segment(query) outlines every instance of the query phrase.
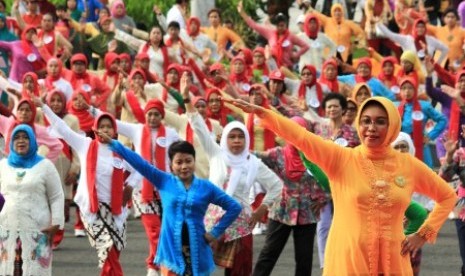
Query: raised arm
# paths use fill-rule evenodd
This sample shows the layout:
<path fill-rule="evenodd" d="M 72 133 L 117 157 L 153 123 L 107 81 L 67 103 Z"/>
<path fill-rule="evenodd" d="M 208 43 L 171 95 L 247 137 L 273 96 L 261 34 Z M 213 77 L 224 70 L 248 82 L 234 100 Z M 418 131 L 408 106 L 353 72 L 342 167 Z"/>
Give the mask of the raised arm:
<path fill-rule="evenodd" d="M 84 137 L 84 136 L 79 134 L 75 132 L 45 104 L 41 107 L 43 112 L 49 121 L 52 128 L 74 149 L 78 152 L 84 148 L 88 142 Z"/>
<path fill-rule="evenodd" d="M 44 126 L 39 125 L 35 124 L 35 129 L 37 136 L 37 142 L 41 145 L 45 145 L 48 149 L 47 155 L 45 156 L 53 162 L 55 162 L 58 158 L 63 148 L 63 145 L 58 138 L 52 137 Z"/>
<path fill-rule="evenodd" d="M 165 184 L 170 182 L 171 175 L 160 170 L 155 167 L 148 162 L 135 152 L 124 146 L 116 140 L 111 140 L 113 141 L 109 144 L 111 150 L 119 155 L 124 159 L 136 170 L 143 176 L 151 182 L 157 189 L 162 190 Z"/>
<path fill-rule="evenodd" d="M 408 38 L 408 36 L 399 34 L 397 34 L 389 30 L 385 25 L 381 23 L 377 23 L 376 26 L 377 31 L 383 36 L 384 36 L 390 40 L 400 45 L 404 50 L 407 48 L 406 45 L 406 41 Z"/>

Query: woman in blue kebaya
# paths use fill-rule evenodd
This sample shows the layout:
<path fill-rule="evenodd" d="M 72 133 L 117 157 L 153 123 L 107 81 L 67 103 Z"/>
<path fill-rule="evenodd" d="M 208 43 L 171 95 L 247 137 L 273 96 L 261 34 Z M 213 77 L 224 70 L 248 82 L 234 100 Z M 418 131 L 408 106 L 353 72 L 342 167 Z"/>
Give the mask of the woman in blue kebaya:
<path fill-rule="evenodd" d="M 162 226 L 157 253 L 154 263 L 160 266 L 162 275 L 210 275 L 215 268 L 212 251 L 209 245 L 217 240 L 237 217 L 241 210 L 240 204 L 226 193 L 207 180 L 199 179 L 194 176 L 195 164 L 195 150 L 192 145 L 184 141 L 175 142 L 169 147 L 168 152 L 172 173 L 166 173 L 156 168 L 141 157 L 104 133 L 98 133 L 102 140 L 110 145 L 111 150 L 118 154 L 123 158 L 158 189 L 161 197 L 163 209 Z M 211 231 L 207 233 L 203 220 L 209 204 L 220 205 L 226 212 Z"/>
<path fill-rule="evenodd" d="M 434 109 L 430 102 L 417 99 L 418 89 L 418 85 L 414 79 L 410 77 L 405 77 L 400 82 L 400 95 L 402 100 L 400 102 L 396 102 L 402 121 L 401 131 L 410 135 L 413 140 L 415 148 L 415 156 L 432 168 L 433 164 L 432 155 L 427 143 L 436 139 L 445 129 L 447 125 L 447 118 L 438 111 Z M 428 120 L 432 120 L 435 124 L 433 128 L 427 133 L 425 127 Z"/>

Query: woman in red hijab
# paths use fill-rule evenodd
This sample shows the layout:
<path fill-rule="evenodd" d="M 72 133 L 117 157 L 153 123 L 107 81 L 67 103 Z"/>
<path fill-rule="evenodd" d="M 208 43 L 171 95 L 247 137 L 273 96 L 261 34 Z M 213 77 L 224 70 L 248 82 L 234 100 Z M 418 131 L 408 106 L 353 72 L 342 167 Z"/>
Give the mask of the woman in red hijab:
<path fill-rule="evenodd" d="M 213 88 L 206 91 L 207 111 L 207 117 L 218 121 L 223 127 L 231 121 L 234 119 L 230 116 L 231 112 L 228 108 L 224 106 L 224 104 L 221 99 L 221 92 L 217 89 Z"/>

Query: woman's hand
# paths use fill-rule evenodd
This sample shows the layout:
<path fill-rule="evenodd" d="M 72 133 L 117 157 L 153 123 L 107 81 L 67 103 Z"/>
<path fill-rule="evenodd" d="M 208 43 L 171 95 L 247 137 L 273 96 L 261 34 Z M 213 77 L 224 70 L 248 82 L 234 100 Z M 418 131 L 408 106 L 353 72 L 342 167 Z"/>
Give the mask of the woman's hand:
<path fill-rule="evenodd" d="M 217 244 L 216 243 L 217 241 L 215 237 L 209 233 L 205 233 L 204 236 L 204 238 L 209 245 L 213 247 L 213 246 Z"/>
<path fill-rule="evenodd" d="M 442 140 L 444 148 L 446 151 L 446 153 L 453 155 L 457 149 L 458 140 L 456 141 L 454 141 L 450 138 L 448 134 L 445 134 Z"/>
<path fill-rule="evenodd" d="M 248 102 L 241 99 L 228 99 L 222 98 L 221 100 L 225 102 L 225 103 L 229 103 L 239 108 L 245 112 L 248 113 L 254 113 L 258 115 L 259 115 L 263 114 L 265 110 L 264 108 L 254 104 L 252 104 Z"/>
<path fill-rule="evenodd" d="M 126 185 L 123 191 L 123 207 L 127 205 L 127 204 L 130 200 L 132 198 L 133 188 L 132 186 L 128 185 Z"/>
<path fill-rule="evenodd" d="M 112 142 L 112 138 L 107 134 L 101 131 L 97 130 L 94 129 L 94 131 L 100 139 L 99 138 L 100 142 L 107 144 L 110 144 Z"/>
<path fill-rule="evenodd" d="M 185 99 L 189 98 L 189 90 L 191 83 L 191 81 L 188 73 L 186 72 L 184 72 L 181 77 L 180 84 L 180 92 L 183 98 Z"/>
<path fill-rule="evenodd" d="M 401 248 L 401 255 L 405 256 L 407 254 L 412 251 L 412 257 L 415 257 L 419 249 L 425 244 L 426 240 L 417 233 L 412 233 L 414 234 L 409 235 L 402 241 Z"/>
<path fill-rule="evenodd" d="M 265 215 L 268 210 L 268 207 L 265 205 L 263 204 L 258 208 L 253 213 L 251 217 L 251 220 L 249 221 L 249 225 L 251 228 L 255 227 L 256 223 L 260 221 L 263 216 Z"/>
<path fill-rule="evenodd" d="M 53 237 L 55 234 L 59 229 L 59 225 L 52 225 L 48 227 L 41 230 L 42 233 L 48 236 L 48 240 L 51 242 L 53 239 Z"/>
<path fill-rule="evenodd" d="M 40 97 L 36 97 L 36 96 L 32 98 L 32 100 L 35 106 L 38 107 L 43 107 L 44 104 L 41 98 Z"/>

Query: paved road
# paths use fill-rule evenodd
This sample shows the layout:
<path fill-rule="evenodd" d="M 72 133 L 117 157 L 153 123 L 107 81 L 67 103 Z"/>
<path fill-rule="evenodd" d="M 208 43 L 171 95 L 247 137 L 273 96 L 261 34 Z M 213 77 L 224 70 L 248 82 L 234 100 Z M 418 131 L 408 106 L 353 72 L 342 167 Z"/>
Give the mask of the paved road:
<path fill-rule="evenodd" d="M 62 276 L 68 276 L 99 275 L 96 252 L 90 247 L 87 238 L 74 238 L 71 225 L 67 225 L 65 238 L 59 249 L 54 253 L 53 270 L 53 275 Z M 424 249 L 421 275 L 442 276 L 459 275 L 460 262 L 459 253 L 455 229 L 454 221 L 447 221 L 443 228 L 435 245 L 426 245 Z M 125 275 L 132 276 L 142 276 L 146 274 L 144 263 L 146 257 L 147 243 L 143 229 L 139 220 L 130 220 L 128 227 L 128 247 L 122 252 L 121 259 Z M 277 264 L 272 275 L 278 276 L 287 275 L 293 275 L 294 268 L 293 255 L 293 242 L 291 237 Z M 263 244 L 264 240 L 264 236 L 255 236 L 254 245 L 254 262 Z M 317 254 L 314 255 L 313 275 L 321 275 Z M 222 270 L 217 270 L 214 275 L 223 275 Z"/>

